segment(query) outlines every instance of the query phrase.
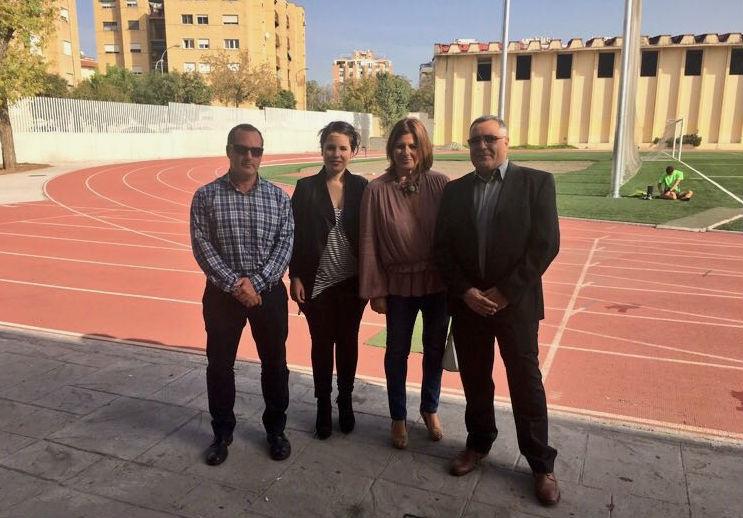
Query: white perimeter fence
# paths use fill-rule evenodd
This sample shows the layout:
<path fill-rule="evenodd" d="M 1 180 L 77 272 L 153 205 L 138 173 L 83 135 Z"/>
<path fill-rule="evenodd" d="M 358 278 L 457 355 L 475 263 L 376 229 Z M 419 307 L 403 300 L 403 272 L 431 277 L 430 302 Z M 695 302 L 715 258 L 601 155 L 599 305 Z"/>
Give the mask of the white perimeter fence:
<path fill-rule="evenodd" d="M 18 162 L 48 163 L 93 160 L 139 160 L 224 155 L 228 130 L 239 123 L 251 123 L 264 133 L 266 153 L 289 153 L 319 151 L 318 131 L 331 121 L 342 120 L 353 124 L 362 136 L 362 146 L 368 147 L 370 137 L 377 136 L 379 124 L 371 114 L 338 111 L 316 112 L 273 108 L 247 109 L 172 103 L 162 106 L 40 97 L 23 99 L 11 107 L 10 114 Z"/>

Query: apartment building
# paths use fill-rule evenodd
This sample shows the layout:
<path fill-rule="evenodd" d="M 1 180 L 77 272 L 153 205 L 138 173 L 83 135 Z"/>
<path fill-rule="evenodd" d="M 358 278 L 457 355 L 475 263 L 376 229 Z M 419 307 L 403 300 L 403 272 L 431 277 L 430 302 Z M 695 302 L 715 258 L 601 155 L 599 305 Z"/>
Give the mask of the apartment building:
<path fill-rule="evenodd" d="M 102 71 L 109 65 L 117 65 L 139 73 L 154 71 L 193 71 L 208 74 L 210 70 L 204 58 L 220 51 L 236 53 L 247 49 L 255 64 L 267 63 L 275 72 L 281 88 L 292 91 L 297 99 L 297 108 L 304 109 L 306 105 L 305 13 L 302 7 L 284 0 L 95 0 L 95 19 L 99 66 Z"/>
<path fill-rule="evenodd" d="M 534 39 L 509 43 L 507 70 L 508 83 L 505 116 L 508 125 L 511 145 L 543 145 L 568 144 L 583 148 L 610 148 L 613 142 L 620 74 L 622 37 L 587 39 L 573 39 L 563 44 L 560 40 Z M 702 147 L 713 149 L 743 149 L 743 39 L 740 33 L 642 37 L 640 66 L 636 100 L 635 136 L 637 145 L 646 146 L 662 135 L 669 119 L 685 118 L 686 133 L 697 133 L 702 139 Z M 435 45 L 435 121 L 434 144 L 465 143 L 470 122 L 479 115 L 498 112 L 501 44 L 496 42 L 460 42 Z"/>
<path fill-rule="evenodd" d="M 355 50 L 350 56 L 343 56 L 335 60 L 333 64 L 332 71 L 333 88 L 336 92 L 338 87 L 347 81 L 372 76 L 384 72 L 392 73 L 392 66 L 391 61 L 385 58 L 378 57 L 370 50 Z"/>
<path fill-rule="evenodd" d="M 48 63 L 47 71 L 63 77 L 70 85 L 74 86 L 82 79 L 80 59 L 80 50 L 76 4 L 76 0 L 55 0 L 56 14 L 54 24 L 54 29 L 50 34 L 42 52 Z"/>

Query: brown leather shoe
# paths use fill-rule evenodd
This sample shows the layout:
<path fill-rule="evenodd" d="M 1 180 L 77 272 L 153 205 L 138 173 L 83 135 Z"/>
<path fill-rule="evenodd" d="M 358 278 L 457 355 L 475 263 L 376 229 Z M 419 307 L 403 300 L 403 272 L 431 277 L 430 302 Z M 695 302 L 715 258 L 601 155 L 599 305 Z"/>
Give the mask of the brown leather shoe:
<path fill-rule="evenodd" d="M 421 415 L 430 437 L 432 441 L 440 441 L 443 437 L 443 431 L 441 423 L 439 418 L 436 413 L 430 413 L 421 411 Z"/>
<path fill-rule="evenodd" d="M 487 455 L 470 449 L 466 449 L 459 453 L 453 460 L 450 466 L 450 474 L 456 476 L 462 476 L 474 470 L 478 465 L 481 459 Z"/>
<path fill-rule="evenodd" d="M 400 449 L 405 449 L 407 445 L 408 441 L 408 436 L 407 431 L 406 422 L 403 418 L 403 420 L 393 420 L 391 428 L 391 438 L 392 444 L 395 448 Z"/>
<path fill-rule="evenodd" d="M 549 506 L 555 505 L 560 501 L 561 493 L 554 473 L 540 474 L 536 473 L 534 474 L 535 484 L 535 494 L 538 500 L 542 505 Z"/>

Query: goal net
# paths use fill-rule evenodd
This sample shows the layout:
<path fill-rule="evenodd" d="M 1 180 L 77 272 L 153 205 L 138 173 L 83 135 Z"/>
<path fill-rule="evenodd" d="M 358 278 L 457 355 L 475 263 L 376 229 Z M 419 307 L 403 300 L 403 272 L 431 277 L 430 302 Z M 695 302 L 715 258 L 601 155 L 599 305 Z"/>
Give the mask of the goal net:
<path fill-rule="evenodd" d="M 662 135 L 654 139 L 653 144 L 648 150 L 648 152 L 642 155 L 642 161 L 662 161 L 670 159 L 680 160 L 683 145 L 684 125 L 684 118 L 669 120 L 666 124 Z"/>

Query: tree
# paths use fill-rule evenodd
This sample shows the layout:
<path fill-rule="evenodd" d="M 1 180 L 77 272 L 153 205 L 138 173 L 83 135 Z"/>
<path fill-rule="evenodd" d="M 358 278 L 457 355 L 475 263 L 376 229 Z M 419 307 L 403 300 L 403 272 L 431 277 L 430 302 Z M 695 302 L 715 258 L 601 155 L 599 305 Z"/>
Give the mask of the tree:
<path fill-rule="evenodd" d="M 306 83 L 307 106 L 307 110 L 316 111 L 325 111 L 331 109 L 341 109 L 339 102 L 334 98 L 333 94 L 332 87 L 326 85 L 324 86 L 319 85 L 317 81 L 311 80 Z"/>
<path fill-rule="evenodd" d="M 97 72 L 89 79 L 81 82 L 71 92 L 70 97 L 79 99 L 120 102 L 131 102 L 136 85 L 138 81 L 138 77 L 129 70 L 115 66 L 109 66 L 104 75 Z"/>
<path fill-rule="evenodd" d="M 430 116 L 434 116 L 434 85 L 432 79 L 427 75 L 421 82 L 418 89 L 414 90 L 411 97 L 409 107 L 409 111 L 414 112 L 425 112 Z"/>
<path fill-rule="evenodd" d="M 57 74 L 46 73 L 43 82 L 43 89 L 37 93 L 38 96 L 45 97 L 65 98 L 69 95 L 70 87 L 66 80 Z"/>
<path fill-rule="evenodd" d="M 272 107 L 290 109 L 296 109 L 296 99 L 293 93 L 288 90 L 280 89 L 273 97 L 267 98 L 262 97 L 257 100 L 256 104 L 259 108 Z"/>
<path fill-rule="evenodd" d="M 372 113 L 378 113 L 376 93 L 377 89 L 377 77 L 371 76 L 358 79 L 353 79 L 346 82 L 340 87 L 340 108 L 346 111 Z"/>
<path fill-rule="evenodd" d="M 273 98 L 278 90 L 278 83 L 274 74 L 267 63 L 254 66 L 248 52 L 244 50 L 239 53 L 236 62 L 233 53 L 222 52 L 204 59 L 211 69 L 209 76 L 210 84 L 214 97 L 224 104 L 238 107 L 243 104 L 255 104 L 259 98 Z"/>
<path fill-rule="evenodd" d="M 412 92 L 412 87 L 406 78 L 396 75 L 392 75 L 388 73 L 382 73 L 377 75 L 377 86 L 374 97 L 377 111 L 371 112 L 380 117 L 381 123 L 385 131 L 390 129 L 397 121 L 405 117 L 408 112 L 408 108 Z"/>
<path fill-rule="evenodd" d="M 200 74 L 174 72 L 165 74 L 151 73 L 140 77 L 135 83 L 132 95 L 133 102 L 143 104 L 166 105 L 171 102 L 194 104 L 208 104 L 211 100 L 211 92 Z"/>
<path fill-rule="evenodd" d="M 2 165 L 4 169 L 14 169 L 16 165 L 16 157 L 9 111 L 10 105 L 21 98 L 35 95 L 42 90 L 46 66 L 39 51 L 43 46 L 44 42 L 54 25 L 55 10 L 52 0 L 1 0 L 0 5 L 0 144 L 2 148 Z"/>

